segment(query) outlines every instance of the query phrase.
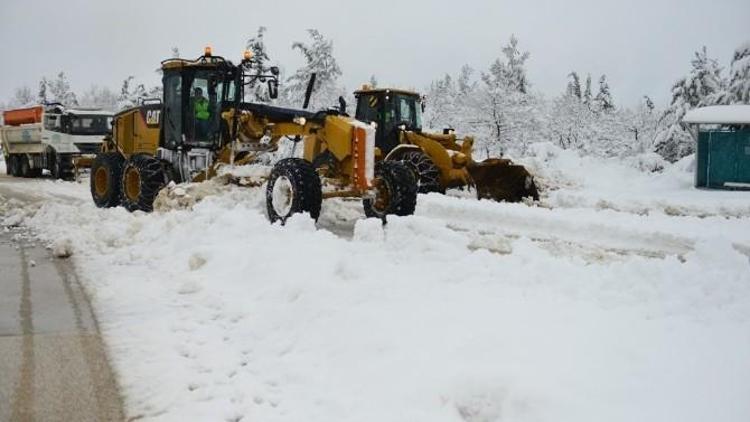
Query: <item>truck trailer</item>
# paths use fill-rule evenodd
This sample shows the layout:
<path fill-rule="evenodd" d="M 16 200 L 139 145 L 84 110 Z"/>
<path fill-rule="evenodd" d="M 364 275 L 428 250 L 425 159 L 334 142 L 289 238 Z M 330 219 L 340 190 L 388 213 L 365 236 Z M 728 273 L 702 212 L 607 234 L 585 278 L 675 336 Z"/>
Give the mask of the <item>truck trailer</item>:
<path fill-rule="evenodd" d="M 111 133 L 112 113 L 99 109 L 67 108 L 60 104 L 56 103 L 3 111 L 3 123 L 0 127 L 0 143 L 5 160 L 7 174 L 17 177 L 39 177 L 47 169 L 54 178 L 65 179 L 72 179 L 79 168 L 88 167 L 94 156 L 100 149 L 105 136 Z"/>

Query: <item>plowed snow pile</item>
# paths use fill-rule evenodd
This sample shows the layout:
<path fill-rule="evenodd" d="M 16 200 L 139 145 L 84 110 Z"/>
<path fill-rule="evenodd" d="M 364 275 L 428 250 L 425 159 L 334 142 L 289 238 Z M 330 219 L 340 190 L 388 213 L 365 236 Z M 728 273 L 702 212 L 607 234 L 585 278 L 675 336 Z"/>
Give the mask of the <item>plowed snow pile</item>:
<path fill-rule="evenodd" d="M 738 421 L 750 421 L 750 223 L 747 193 L 695 191 L 683 183 L 690 171 L 674 165 L 655 175 L 621 163 L 602 163 L 543 147 L 535 159 L 549 187 L 543 208 L 432 195 L 420 196 L 416 216 L 391 219 L 385 228 L 376 220 L 362 220 L 359 202 L 326 201 L 318 228 L 303 215 L 282 227 L 266 222 L 263 189 L 228 186 L 186 209 L 176 206 L 150 215 L 97 209 L 87 201 L 49 201 L 23 221 L 49 242 L 67 238 L 76 263 L 91 292 L 126 395 L 129 416 L 137 420 L 256 421 Z M 687 212 L 668 212 L 670 206 Z"/>

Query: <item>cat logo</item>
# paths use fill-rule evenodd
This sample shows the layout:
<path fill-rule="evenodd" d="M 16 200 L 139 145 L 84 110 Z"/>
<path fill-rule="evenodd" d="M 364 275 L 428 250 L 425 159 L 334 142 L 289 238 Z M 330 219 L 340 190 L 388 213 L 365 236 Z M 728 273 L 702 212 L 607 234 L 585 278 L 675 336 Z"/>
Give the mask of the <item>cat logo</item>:
<path fill-rule="evenodd" d="M 161 110 L 148 110 L 146 113 L 146 125 L 149 126 L 158 126 L 160 122 L 160 118 Z"/>

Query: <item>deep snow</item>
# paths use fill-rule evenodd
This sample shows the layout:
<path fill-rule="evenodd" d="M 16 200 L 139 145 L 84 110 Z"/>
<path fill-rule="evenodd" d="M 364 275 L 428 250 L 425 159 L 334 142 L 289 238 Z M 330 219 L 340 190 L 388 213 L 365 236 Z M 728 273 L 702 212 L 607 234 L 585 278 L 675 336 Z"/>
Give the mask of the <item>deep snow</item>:
<path fill-rule="evenodd" d="M 376 220 L 364 220 L 358 202 L 326 201 L 318 227 L 302 215 L 282 227 L 266 222 L 262 189 L 229 187 L 187 209 L 151 214 L 96 209 L 90 202 L 86 185 L 45 181 L 0 185 L 0 222 L 29 225 L 44 241 L 73 248 L 73 257 L 93 298 L 125 392 L 130 416 L 151 420 L 374 421 L 747 421 L 750 416 L 750 193 L 693 190 L 689 159 L 656 174 L 641 171 L 639 162 L 600 161 L 544 145 L 535 146 L 536 155 L 525 162 L 536 169 L 548 193 L 541 206 L 473 201 L 465 192 L 420 196 L 416 216 L 391 219 L 385 228 Z M 30 189 L 45 200 L 20 202 L 7 199 Z"/>

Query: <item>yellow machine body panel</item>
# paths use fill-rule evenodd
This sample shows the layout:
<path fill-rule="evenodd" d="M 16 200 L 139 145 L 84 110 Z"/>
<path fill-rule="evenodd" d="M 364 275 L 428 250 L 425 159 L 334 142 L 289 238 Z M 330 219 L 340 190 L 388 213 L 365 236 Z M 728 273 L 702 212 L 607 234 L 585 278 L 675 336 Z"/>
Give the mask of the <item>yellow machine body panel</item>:
<path fill-rule="evenodd" d="M 113 140 L 120 152 L 127 157 L 136 154 L 143 153 L 155 155 L 159 144 L 160 130 L 159 119 L 149 118 L 148 114 L 153 112 L 153 110 L 147 110 L 143 107 L 136 107 L 124 111 L 116 115 L 113 122 Z M 152 121 L 156 123 L 153 124 L 147 124 Z"/>

